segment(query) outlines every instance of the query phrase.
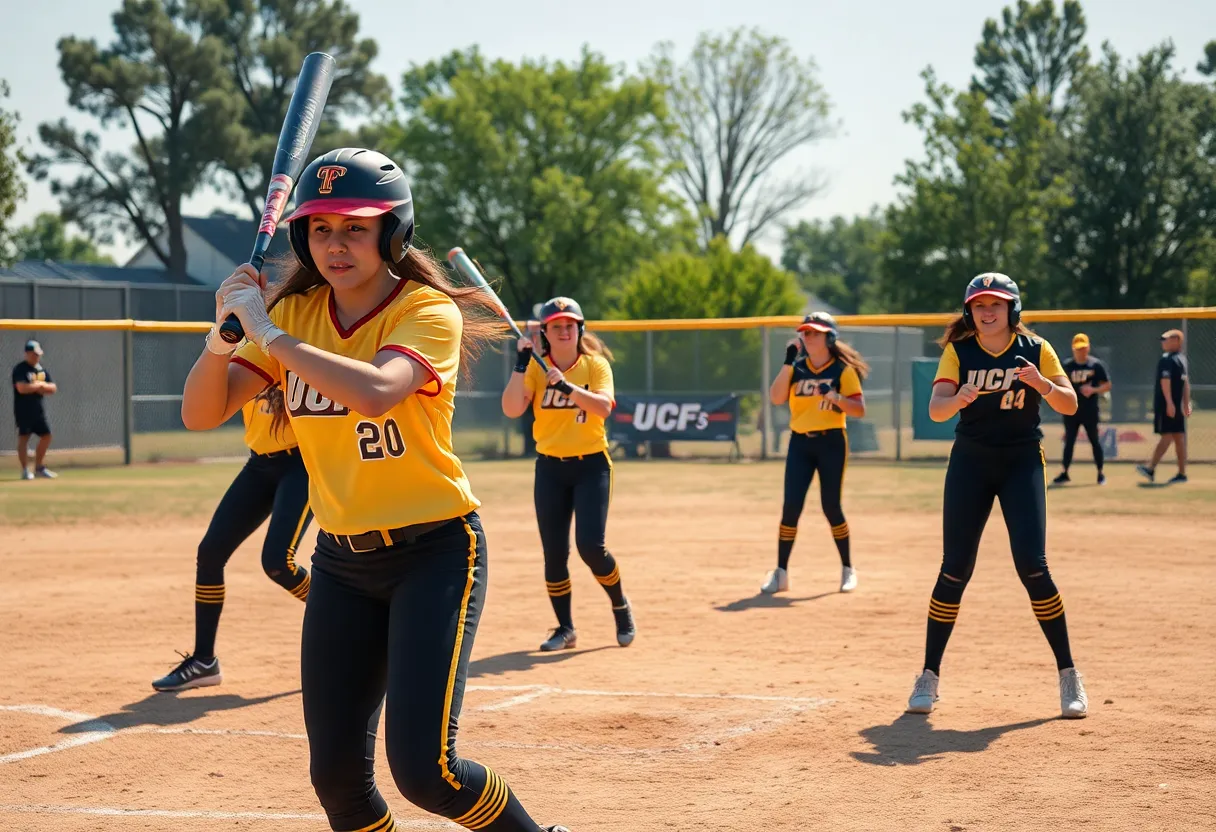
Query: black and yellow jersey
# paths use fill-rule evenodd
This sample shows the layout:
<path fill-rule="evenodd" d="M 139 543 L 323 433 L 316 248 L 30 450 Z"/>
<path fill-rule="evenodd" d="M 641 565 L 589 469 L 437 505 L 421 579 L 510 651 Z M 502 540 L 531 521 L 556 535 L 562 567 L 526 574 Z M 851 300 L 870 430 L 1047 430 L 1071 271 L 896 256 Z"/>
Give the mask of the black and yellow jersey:
<path fill-rule="evenodd" d="M 860 377 L 852 366 L 834 357 L 821 367 L 813 367 L 808 357 L 793 364 L 789 402 L 791 416 L 790 429 L 796 433 L 803 433 L 833 429 L 843 429 L 846 425 L 846 415 L 836 405 L 827 401 L 819 391 L 820 385 L 826 383 L 839 394 L 848 398 L 860 398 L 862 394 Z"/>
<path fill-rule="evenodd" d="M 1042 395 L 1016 378 L 1017 356 L 1024 357 L 1038 367 L 1040 374 L 1049 379 L 1066 375 L 1056 353 L 1048 342 L 1038 337 L 1014 334 L 1003 352 L 991 353 L 973 336 L 947 344 L 939 363 L 934 383 L 949 382 L 956 387 L 969 382 L 980 389 L 979 397 L 960 411 L 955 435 L 984 445 L 1007 446 L 1039 442 L 1042 437 L 1039 408 Z"/>
<path fill-rule="evenodd" d="M 534 415 L 533 435 L 538 453 L 549 456 L 565 457 L 595 454 L 608 449 L 608 442 L 604 418 L 584 411 L 557 389 L 547 384 L 546 375 L 536 362 L 531 362 L 525 376 L 525 387 L 531 395 Z M 609 362 L 601 355 L 580 354 L 572 367 L 562 372 L 567 382 L 574 386 L 605 395 L 614 402 L 614 380 Z"/>

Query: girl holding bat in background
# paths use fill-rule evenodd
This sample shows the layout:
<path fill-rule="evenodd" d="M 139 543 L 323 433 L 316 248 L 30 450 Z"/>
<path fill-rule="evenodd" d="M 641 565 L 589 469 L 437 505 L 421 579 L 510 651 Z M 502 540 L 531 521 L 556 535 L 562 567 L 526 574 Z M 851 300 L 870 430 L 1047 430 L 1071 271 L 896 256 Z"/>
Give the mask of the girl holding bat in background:
<path fill-rule="evenodd" d="M 605 424 L 615 404 L 611 353 L 597 337 L 585 331 L 585 320 L 580 306 L 572 299 L 557 296 L 541 307 L 539 338 L 543 354 L 550 361 L 547 373 L 532 359 L 536 344 L 532 338 L 519 338 L 516 365 L 501 398 L 504 415 L 517 419 L 532 405 L 535 417 L 533 431 L 538 453 L 535 471 L 534 500 L 544 556 L 546 586 L 558 625 L 540 647 L 543 652 L 576 647 L 577 637 L 572 618 L 572 587 L 568 568 L 571 520 L 576 520 L 575 541 L 580 555 L 610 597 L 619 646 L 631 645 L 636 633 L 631 606 L 622 589 L 619 568 L 605 544 L 606 523 L 612 488 L 612 469 Z"/>
<path fill-rule="evenodd" d="M 310 477 L 310 495 L 319 530 L 302 633 L 301 678 L 312 782 L 333 831 L 391 832 L 396 824 L 374 780 L 375 740 L 383 707 L 388 761 L 399 790 L 411 803 L 462 825 L 490 832 L 540 831 L 498 773 L 456 754 L 455 741 L 472 646 L 486 595 L 487 549 L 475 498 L 451 443 L 454 391 L 459 370 L 498 329 L 481 289 L 455 289 L 432 256 L 413 247 L 414 211 L 410 190 L 400 167 L 379 152 L 346 147 L 316 159 L 301 173 L 296 212 L 286 220 L 297 265 L 266 299 L 260 277 L 251 266 L 241 266 L 217 291 L 217 323 L 235 313 L 248 340 L 236 352 L 213 331 L 186 382 L 182 412 L 185 427 L 200 430 L 218 427 L 268 384 L 282 384 L 286 409 Z"/>
<path fill-rule="evenodd" d="M 791 413 L 790 438 L 785 469 L 784 498 L 779 534 L 777 567 L 768 574 L 760 590 L 767 595 L 789 590 L 788 565 L 805 499 L 815 473 L 819 472 L 821 505 L 831 529 L 842 565 L 839 592 L 851 592 L 857 587 L 857 577 L 851 561 L 849 528 L 841 506 L 842 488 L 848 453 L 845 417 L 863 418 L 866 410 L 860 382 L 869 374 L 869 366 L 854 348 L 838 340 L 836 322 L 825 312 L 809 314 L 798 328 L 799 338 L 788 345 L 784 363 L 770 387 L 770 402 L 778 406 L 789 403 Z"/>
<path fill-rule="evenodd" d="M 979 543 L 995 499 L 1000 499 L 1016 570 L 1029 595 L 1033 611 L 1056 658 L 1062 716 L 1070 719 L 1087 715 L 1087 699 L 1080 674 L 1073 665 L 1062 600 L 1046 562 L 1046 467 L 1041 443 L 1040 402 L 1067 416 L 1077 412 L 1077 396 L 1052 346 L 1022 324 L 1019 286 L 1005 274 L 985 273 L 972 279 L 965 290 L 962 314 L 951 322 L 939 342 L 943 348 L 929 406 L 929 416 L 939 423 L 960 415 L 945 477 L 943 508 L 943 560 L 930 599 L 923 671 L 916 681 L 907 709 L 911 713 L 930 713 L 937 701 L 941 659 L 958 615 L 964 590 L 974 570 Z"/>

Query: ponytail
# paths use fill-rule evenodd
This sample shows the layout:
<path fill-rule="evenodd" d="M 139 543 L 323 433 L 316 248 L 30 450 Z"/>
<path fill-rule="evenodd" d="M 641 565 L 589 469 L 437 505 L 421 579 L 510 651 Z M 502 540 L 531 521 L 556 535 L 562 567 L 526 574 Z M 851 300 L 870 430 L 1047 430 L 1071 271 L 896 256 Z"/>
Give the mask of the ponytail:
<path fill-rule="evenodd" d="M 578 352 L 585 355 L 600 356 L 609 361 L 614 360 L 613 353 L 599 337 L 591 333 L 584 330 L 583 334 L 578 343 Z"/>
<path fill-rule="evenodd" d="M 844 342 L 837 340 L 833 346 L 828 349 L 831 354 L 846 364 L 854 368 L 860 378 L 864 381 L 872 370 L 860 353 L 852 346 Z"/>

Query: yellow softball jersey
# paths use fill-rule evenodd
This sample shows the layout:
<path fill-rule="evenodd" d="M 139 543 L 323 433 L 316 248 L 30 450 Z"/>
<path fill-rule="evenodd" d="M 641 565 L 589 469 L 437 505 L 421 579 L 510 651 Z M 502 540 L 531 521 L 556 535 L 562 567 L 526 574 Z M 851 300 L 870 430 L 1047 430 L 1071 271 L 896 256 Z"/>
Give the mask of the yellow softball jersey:
<path fill-rule="evenodd" d="M 525 387 L 532 395 L 532 404 L 535 417 L 533 432 L 538 452 L 545 455 L 564 457 L 598 453 L 608 448 L 605 420 L 580 408 L 557 389 L 547 385 L 546 375 L 536 362 L 530 362 L 525 377 Z M 608 396 L 615 406 L 613 375 L 609 362 L 600 355 L 581 355 L 569 370 L 563 371 L 564 378 L 573 386 Z"/>
<path fill-rule="evenodd" d="M 244 441 L 251 451 L 258 454 L 267 454 L 286 450 L 297 445 L 290 423 L 285 424 L 280 432 L 276 433 L 273 429 L 273 420 L 267 401 L 254 399 L 243 405 L 242 414 L 245 428 Z"/>
<path fill-rule="evenodd" d="M 480 506 L 452 446 L 451 424 L 463 321 L 458 307 L 449 297 L 427 286 L 402 279 L 380 305 L 346 329 L 339 323 L 329 285 L 283 299 L 269 315 L 283 331 L 319 349 L 369 363 L 380 350 L 398 351 L 420 362 L 431 377 L 417 393 L 405 398 L 380 417 L 370 418 L 330 399 L 249 342 L 241 347 L 233 360 L 260 374 L 269 384 L 279 380 L 285 392 L 287 409 L 310 479 L 310 502 L 320 528 L 335 535 L 354 534 L 458 517 Z"/>
<path fill-rule="evenodd" d="M 846 428 L 846 415 L 836 405 L 827 401 L 818 391 L 821 383 L 827 383 L 840 395 L 850 398 L 859 398 L 862 394 L 860 377 L 852 366 L 834 358 L 822 367 L 813 367 L 808 357 L 795 363 L 792 375 L 789 402 L 791 415 L 790 430 L 799 433 Z"/>

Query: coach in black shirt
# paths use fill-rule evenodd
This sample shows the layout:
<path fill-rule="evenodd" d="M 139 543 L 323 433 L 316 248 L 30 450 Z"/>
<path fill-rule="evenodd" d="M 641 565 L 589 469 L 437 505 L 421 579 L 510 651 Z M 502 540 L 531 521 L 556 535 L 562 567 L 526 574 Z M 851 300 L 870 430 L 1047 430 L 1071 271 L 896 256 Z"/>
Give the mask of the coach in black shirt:
<path fill-rule="evenodd" d="M 1150 462 L 1136 466 L 1138 471 L 1150 481 L 1154 481 L 1155 469 L 1172 441 L 1175 446 L 1179 472 L 1168 483 L 1183 483 L 1187 482 L 1186 469 L 1186 432 L 1185 421 L 1191 414 L 1191 401 L 1187 362 L 1182 354 L 1183 336 L 1182 331 L 1174 329 L 1160 335 L 1164 352 L 1158 363 L 1154 389 L 1154 431 L 1161 436 Z"/>
<path fill-rule="evenodd" d="M 1109 374 L 1103 362 L 1089 354 L 1090 342 L 1087 334 L 1079 333 L 1072 338 L 1072 359 L 1063 363 L 1063 368 L 1077 394 L 1078 408 L 1075 414 L 1063 417 L 1065 428 L 1065 444 L 1063 456 L 1063 472 L 1054 479 L 1054 484 L 1061 485 L 1070 482 L 1069 471 L 1079 430 L 1083 426 L 1091 445 L 1093 457 L 1097 470 L 1097 482 L 1100 486 L 1106 482 L 1103 470 L 1104 459 L 1099 434 L 1099 396 L 1112 388 Z"/>
<path fill-rule="evenodd" d="M 56 393 L 58 388 L 41 362 L 44 352 L 38 341 L 30 340 L 25 345 L 25 358 L 13 368 L 11 377 L 14 390 L 14 413 L 18 435 L 18 457 L 23 479 L 30 480 L 36 477 L 53 478 L 57 475 L 45 468 L 44 460 L 52 438 L 46 417 L 43 402 L 44 397 Z M 28 466 L 28 445 L 30 434 L 39 436 L 35 457 L 35 471 L 31 472 Z"/>

